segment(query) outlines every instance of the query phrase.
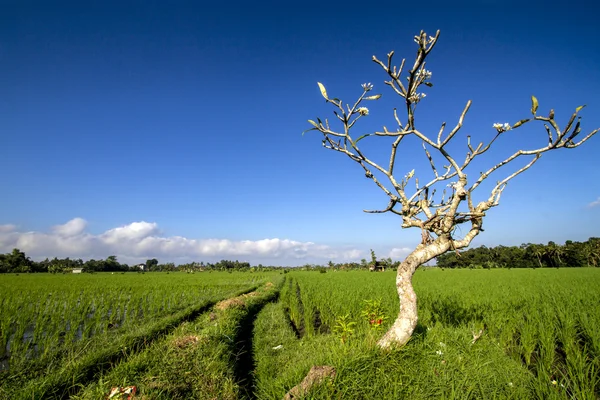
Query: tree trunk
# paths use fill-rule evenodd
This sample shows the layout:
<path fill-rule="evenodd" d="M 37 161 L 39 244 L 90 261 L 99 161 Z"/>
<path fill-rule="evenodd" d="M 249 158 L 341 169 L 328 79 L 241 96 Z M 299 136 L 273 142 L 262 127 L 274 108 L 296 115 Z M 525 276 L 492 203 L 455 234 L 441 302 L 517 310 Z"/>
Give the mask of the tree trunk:
<path fill-rule="evenodd" d="M 382 338 L 379 340 L 378 345 L 383 348 L 388 348 L 393 344 L 402 346 L 408 342 L 418 322 L 417 307 L 417 297 L 412 285 L 412 276 L 419 266 L 439 255 L 444 253 L 450 249 L 450 238 L 438 237 L 433 243 L 427 244 L 420 244 L 399 266 L 397 270 L 396 284 L 400 305 L 400 310 L 397 318 L 394 323 Z"/>

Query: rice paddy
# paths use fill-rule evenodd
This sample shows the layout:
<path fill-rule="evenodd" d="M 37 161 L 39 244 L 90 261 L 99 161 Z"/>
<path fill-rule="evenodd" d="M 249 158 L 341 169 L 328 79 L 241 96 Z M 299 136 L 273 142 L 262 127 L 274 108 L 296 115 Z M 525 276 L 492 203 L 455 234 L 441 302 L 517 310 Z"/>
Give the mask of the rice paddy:
<path fill-rule="evenodd" d="M 469 399 L 488 398 L 599 399 L 600 388 L 600 268 L 547 269 L 447 270 L 430 268 L 418 270 L 413 281 L 419 300 L 419 323 L 411 341 L 404 347 L 383 351 L 375 344 L 395 318 L 398 308 L 394 272 L 334 271 L 323 273 L 304 271 L 252 273 L 244 272 L 65 275 L 0 275 L 0 321 L 2 328 L 3 369 L 0 373 L 0 398 L 106 398 L 112 390 L 136 387 L 136 398 L 153 399 L 183 398 L 280 399 L 302 382 L 313 366 L 327 366 L 335 374 L 301 393 L 308 399 L 419 399 L 436 398 Z"/>

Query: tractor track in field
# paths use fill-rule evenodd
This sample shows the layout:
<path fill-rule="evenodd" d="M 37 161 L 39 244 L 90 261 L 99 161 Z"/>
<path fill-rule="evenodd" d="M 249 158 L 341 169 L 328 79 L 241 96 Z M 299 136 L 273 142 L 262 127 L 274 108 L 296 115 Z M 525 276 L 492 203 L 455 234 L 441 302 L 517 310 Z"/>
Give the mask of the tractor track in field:
<path fill-rule="evenodd" d="M 126 357 L 122 356 L 117 360 L 111 360 L 116 367 L 117 362 L 140 353 L 154 344 L 156 340 L 174 331 L 183 323 L 187 321 L 192 321 L 207 313 L 214 314 L 218 322 L 220 312 L 231 307 L 244 309 L 244 316 L 239 320 L 237 332 L 232 338 L 232 343 L 229 353 L 229 361 L 232 366 L 232 376 L 239 389 L 239 399 L 256 400 L 254 374 L 256 366 L 254 350 L 254 329 L 257 316 L 267 303 L 279 301 L 280 288 L 257 301 L 247 301 L 258 296 L 263 296 L 259 288 L 253 287 L 241 294 L 208 304 L 188 318 L 179 322 L 159 337 L 141 347 Z M 92 382 L 98 378 L 98 371 L 89 376 L 84 385 Z M 75 393 L 69 393 L 59 398 L 68 398 Z M 81 390 L 83 384 L 76 391 Z"/>
<path fill-rule="evenodd" d="M 31 389 L 32 393 L 37 393 L 34 398 L 38 398 L 39 394 L 36 389 L 40 386 L 44 386 L 42 391 L 43 398 L 62 399 L 68 399 L 73 396 L 78 394 L 84 387 L 98 378 L 100 373 L 106 373 L 123 360 L 141 352 L 153 345 L 156 341 L 168 335 L 176 330 L 181 324 L 195 320 L 203 314 L 214 308 L 219 303 L 232 298 L 219 301 L 211 301 L 196 309 L 159 328 L 154 330 L 149 334 L 143 335 L 136 337 L 127 345 L 129 352 L 125 353 L 121 351 L 110 352 L 95 358 L 94 362 L 84 365 L 72 373 L 78 377 L 75 379 L 65 379 L 63 377 L 41 383 L 36 379 L 30 382 L 25 389 L 25 398 L 32 398 L 32 397 L 27 389 Z M 232 297 L 233 298 L 245 295 L 256 290 L 257 286 L 253 286 Z"/>
<path fill-rule="evenodd" d="M 278 290 L 272 298 L 267 298 L 263 301 L 255 304 L 250 308 L 245 316 L 240 323 L 240 328 L 235 339 L 235 344 L 234 377 L 241 390 L 242 398 L 250 400 L 256 399 L 254 383 L 254 372 L 256 365 L 253 342 L 255 324 L 258 313 L 263 309 L 265 305 L 271 302 L 278 302 L 280 291 Z"/>

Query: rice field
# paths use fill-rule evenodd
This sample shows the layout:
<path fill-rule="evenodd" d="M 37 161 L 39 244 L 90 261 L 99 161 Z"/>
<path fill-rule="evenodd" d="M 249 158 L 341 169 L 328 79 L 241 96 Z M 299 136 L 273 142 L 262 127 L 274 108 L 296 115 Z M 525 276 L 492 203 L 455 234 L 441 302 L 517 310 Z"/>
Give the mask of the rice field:
<path fill-rule="evenodd" d="M 251 290 L 265 281 L 267 275 L 259 273 L 237 273 L 219 274 L 206 272 L 191 274 L 180 273 L 126 274 L 78 274 L 56 275 L 50 274 L 0 275 L 0 367 L 1 387 L 22 382 L 45 374 L 73 358 L 96 352 L 108 343 L 115 343 L 126 336 L 130 339 L 147 334 L 149 326 L 167 326 L 174 317 L 181 318 L 217 301 Z"/>
<path fill-rule="evenodd" d="M 289 318 L 290 341 L 288 355 L 284 350 L 278 356 L 294 359 L 290 367 L 277 367 L 274 377 L 261 376 L 259 388 L 266 398 L 280 398 L 293 382 L 308 371 L 308 364 L 332 364 L 347 375 L 337 375 L 335 383 L 318 398 L 336 398 L 341 392 L 352 398 L 368 398 L 367 387 L 380 387 L 378 398 L 553 398 L 600 399 L 600 270 L 588 268 L 520 270 L 443 270 L 432 268 L 417 271 L 413 282 L 419 299 L 419 323 L 412 339 L 403 349 L 384 356 L 375 350 L 375 342 L 394 320 L 398 309 L 394 272 L 372 273 L 359 271 L 318 273 L 310 272 L 291 272 L 282 291 L 279 318 Z M 304 350 L 298 353 L 296 341 L 302 343 Z M 361 371 L 360 380 L 353 368 Z"/>
<path fill-rule="evenodd" d="M 337 271 L 300 271 L 255 273 L 245 272 L 121 274 L 0 276 L 0 297 L 4 366 L 0 374 L 0 398 L 105 398 L 114 389 L 134 388 L 144 399 L 199 398 L 281 399 L 301 382 L 315 365 L 332 367 L 336 375 L 309 389 L 302 396 L 315 399 L 530 399 L 599 399 L 600 391 L 600 269 L 588 268 L 554 269 L 443 270 L 432 268 L 418 270 L 413 281 L 419 300 L 419 323 L 411 341 L 404 347 L 383 351 L 375 344 L 395 318 L 399 306 L 395 289 L 395 272 Z"/>

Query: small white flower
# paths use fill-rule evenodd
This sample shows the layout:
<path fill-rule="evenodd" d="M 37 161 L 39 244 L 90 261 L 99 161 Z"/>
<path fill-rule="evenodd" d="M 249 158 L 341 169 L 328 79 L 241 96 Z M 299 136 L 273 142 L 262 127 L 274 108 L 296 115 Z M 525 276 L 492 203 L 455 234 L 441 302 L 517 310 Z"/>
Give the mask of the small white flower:
<path fill-rule="evenodd" d="M 511 126 L 507 123 L 501 124 L 503 123 L 496 123 L 492 125 L 494 126 L 493 127 L 500 133 L 510 130 Z"/>
<path fill-rule="evenodd" d="M 446 347 L 446 344 L 442 342 L 439 342 L 439 346 L 442 347 Z"/>
<path fill-rule="evenodd" d="M 272 348 L 274 350 L 279 350 L 283 348 L 283 345 L 279 345 Z"/>
<path fill-rule="evenodd" d="M 365 91 L 369 91 L 373 89 L 373 85 L 369 82 L 370 83 L 364 83 L 361 85 L 362 87 Z"/>
<path fill-rule="evenodd" d="M 432 75 L 432 72 L 424 69 L 420 69 L 416 74 L 417 78 L 419 78 L 423 77 L 424 80 L 430 79 Z"/>
<path fill-rule="evenodd" d="M 508 385 L 509 387 L 513 387 L 513 383 L 511 382 L 509 382 Z"/>
<path fill-rule="evenodd" d="M 364 107 L 360 107 L 356 110 L 361 116 L 365 116 L 369 114 L 369 112 L 368 108 Z"/>
<path fill-rule="evenodd" d="M 557 381 L 556 380 L 552 380 L 551 383 L 553 385 L 557 385 Z"/>
<path fill-rule="evenodd" d="M 409 99 L 411 102 L 416 104 L 417 103 L 422 99 L 426 97 L 426 94 L 424 93 L 416 93 L 409 97 Z"/>
<path fill-rule="evenodd" d="M 440 350 L 437 350 L 436 353 L 437 355 L 442 356 L 443 356 L 444 353 Z"/>

